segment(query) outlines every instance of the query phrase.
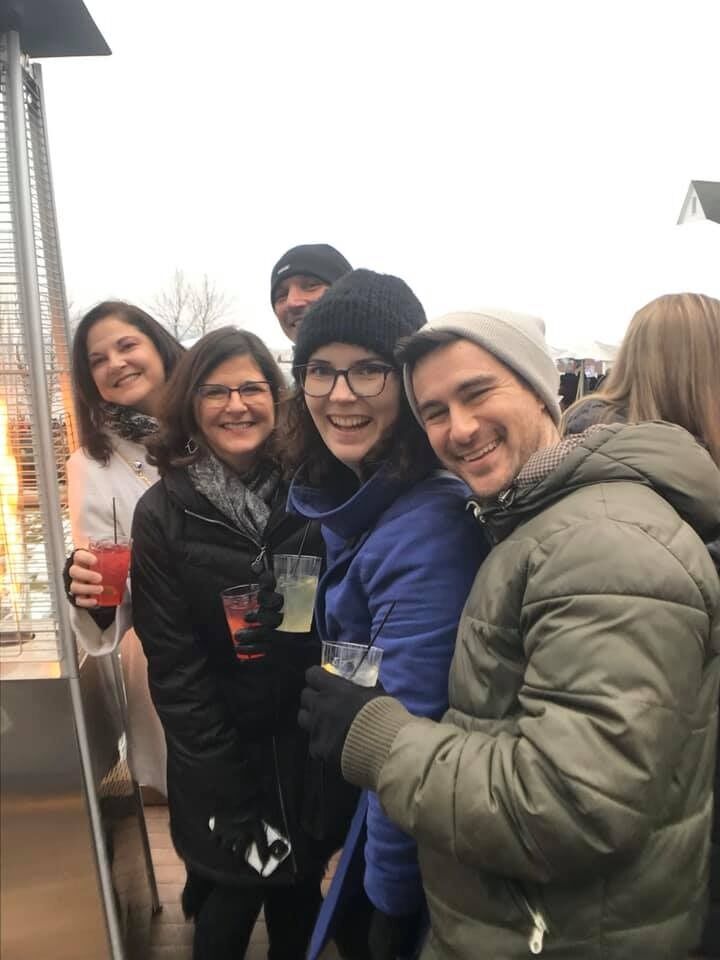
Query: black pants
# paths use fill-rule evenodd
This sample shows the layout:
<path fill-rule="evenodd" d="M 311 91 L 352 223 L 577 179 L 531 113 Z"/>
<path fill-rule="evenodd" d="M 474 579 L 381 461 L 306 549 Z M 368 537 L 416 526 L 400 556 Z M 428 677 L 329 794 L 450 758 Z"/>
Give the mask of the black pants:
<path fill-rule="evenodd" d="M 302 881 L 290 886 L 269 887 L 265 886 L 232 887 L 215 885 L 193 875 L 191 881 L 197 902 L 193 948 L 193 960 L 243 960 L 260 909 L 264 906 L 269 945 L 268 960 L 303 960 L 321 903 L 320 878 Z"/>

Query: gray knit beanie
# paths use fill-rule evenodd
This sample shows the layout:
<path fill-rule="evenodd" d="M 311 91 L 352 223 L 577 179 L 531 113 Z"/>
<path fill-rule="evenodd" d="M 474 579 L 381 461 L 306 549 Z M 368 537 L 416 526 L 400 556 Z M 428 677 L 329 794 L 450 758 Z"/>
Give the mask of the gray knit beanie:
<path fill-rule="evenodd" d="M 559 425 L 561 412 L 558 400 L 559 375 L 545 340 L 545 324 L 540 318 L 511 312 L 505 310 L 490 309 L 473 312 L 460 312 L 450 313 L 427 323 L 409 340 L 414 342 L 436 331 L 447 331 L 477 344 L 494 356 L 522 378 L 542 400 L 554 422 Z M 412 388 L 411 371 L 406 363 L 403 369 L 404 383 L 410 405 L 417 419 L 421 422 Z"/>

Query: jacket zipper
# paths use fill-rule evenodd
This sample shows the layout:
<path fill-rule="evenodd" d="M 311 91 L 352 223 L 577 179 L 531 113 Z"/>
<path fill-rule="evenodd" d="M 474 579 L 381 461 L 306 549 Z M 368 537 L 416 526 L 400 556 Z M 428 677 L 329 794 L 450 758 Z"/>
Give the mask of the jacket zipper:
<path fill-rule="evenodd" d="M 508 881 L 507 885 L 511 895 L 520 909 L 527 914 L 532 922 L 532 926 L 528 940 L 529 951 L 533 955 L 539 955 L 543 951 L 545 935 L 549 933 L 549 928 L 545 916 L 542 911 L 533 907 L 523 889 L 516 882 Z"/>
<path fill-rule="evenodd" d="M 264 545 L 253 539 L 247 534 L 228 524 L 223 521 L 212 519 L 196 513 L 184 507 L 184 513 L 194 518 L 210 524 L 218 525 L 227 529 L 234 534 L 249 541 L 259 548 L 260 551 L 257 557 L 251 562 L 251 566 L 263 563 L 265 555 L 268 549 L 268 544 Z"/>
<path fill-rule="evenodd" d="M 258 547 L 260 551 L 258 555 L 252 562 L 252 564 L 262 564 L 269 548 L 269 544 L 262 544 L 244 532 L 223 521 L 204 516 L 184 507 L 183 511 L 187 515 L 207 523 L 217 525 L 225 528 L 237 536 L 244 538 Z M 274 534 L 281 528 L 283 523 L 289 517 L 283 517 L 272 529 L 266 528 L 266 535 Z"/>
<path fill-rule="evenodd" d="M 262 549 L 267 549 L 262 547 L 260 543 L 231 525 L 222 521 L 206 517 L 184 507 L 184 513 L 195 518 L 207 523 L 222 526 L 238 536 L 243 537 Z"/>
<path fill-rule="evenodd" d="M 273 755 L 276 783 L 281 813 L 285 830 L 285 834 L 290 847 L 290 855 L 294 874 L 297 874 L 298 870 L 293 845 L 291 841 L 289 826 L 287 819 L 285 806 L 280 778 L 276 739 L 274 734 L 272 738 Z"/>

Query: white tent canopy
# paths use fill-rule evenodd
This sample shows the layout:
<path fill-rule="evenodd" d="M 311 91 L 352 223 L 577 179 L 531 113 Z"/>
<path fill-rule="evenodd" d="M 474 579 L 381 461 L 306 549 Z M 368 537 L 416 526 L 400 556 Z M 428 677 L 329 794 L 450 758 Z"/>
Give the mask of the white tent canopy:
<path fill-rule="evenodd" d="M 588 341 L 577 341 L 561 348 L 549 347 L 554 359 L 592 360 L 606 362 L 611 362 L 615 359 L 620 345 L 607 344 L 596 340 Z"/>

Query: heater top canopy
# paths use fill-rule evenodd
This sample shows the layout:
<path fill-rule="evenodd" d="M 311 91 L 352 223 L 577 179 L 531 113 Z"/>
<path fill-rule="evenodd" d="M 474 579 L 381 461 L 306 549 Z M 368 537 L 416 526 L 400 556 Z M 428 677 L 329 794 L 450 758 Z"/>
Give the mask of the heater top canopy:
<path fill-rule="evenodd" d="M 0 33 L 12 30 L 19 32 L 21 50 L 32 58 L 66 57 L 108 55 L 111 51 L 82 0 L 0 0 Z"/>

